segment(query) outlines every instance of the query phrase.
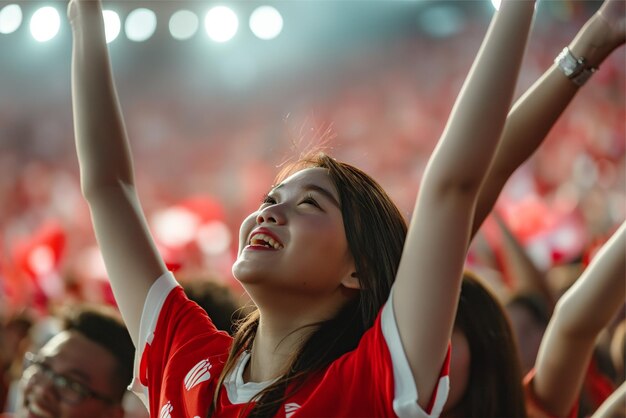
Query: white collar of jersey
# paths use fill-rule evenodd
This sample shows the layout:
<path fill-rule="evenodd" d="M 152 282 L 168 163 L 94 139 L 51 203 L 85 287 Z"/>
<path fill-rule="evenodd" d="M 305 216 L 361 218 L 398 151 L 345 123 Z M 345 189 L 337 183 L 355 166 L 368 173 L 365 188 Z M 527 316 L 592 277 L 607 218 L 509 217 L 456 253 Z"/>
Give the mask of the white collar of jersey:
<path fill-rule="evenodd" d="M 244 383 L 243 378 L 243 373 L 247 364 L 250 359 L 250 351 L 244 351 L 239 357 L 235 366 L 228 375 L 224 378 L 224 386 L 227 392 L 228 397 L 231 404 L 235 404 L 248 403 L 259 393 L 270 385 L 278 380 L 278 378 L 269 381 L 259 382 L 252 382 Z"/>

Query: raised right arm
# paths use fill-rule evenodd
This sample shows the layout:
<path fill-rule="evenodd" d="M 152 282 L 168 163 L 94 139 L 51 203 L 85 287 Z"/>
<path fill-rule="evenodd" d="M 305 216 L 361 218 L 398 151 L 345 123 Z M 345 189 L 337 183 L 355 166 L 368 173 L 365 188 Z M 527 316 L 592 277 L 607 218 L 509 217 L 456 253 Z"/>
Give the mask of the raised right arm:
<path fill-rule="evenodd" d="M 493 208 L 500 193 L 506 182 L 516 169 L 530 157 L 540 146 L 550 130 L 575 96 L 580 88 L 565 76 L 555 63 L 515 102 L 507 117 L 500 144 L 496 152 L 492 165 L 480 190 L 472 227 L 472 238 Z M 626 16 L 624 0 L 605 0 L 597 12 L 589 19 L 569 45 L 570 49 L 575 56 L 585 58 L 588 66 L 597 68 L 611 53 L 626 42 Z"/>
<path fill-rule="evenodd" d="M 105 36 L 100 2 L 93 0 L 71 0 L 68 7 L 68 13 L 73 33 L 72 78 L 72 101 L 76 144 L 79 161 L 82 191 L 89 205 L 96 237 L 102 253 L 117 303 L 135 344 L 138 333 L 144 301 L 153 282 L 167 270 L 157 250 L 150 234 L 135 188 L 131 154 L 112 76 Z"/>

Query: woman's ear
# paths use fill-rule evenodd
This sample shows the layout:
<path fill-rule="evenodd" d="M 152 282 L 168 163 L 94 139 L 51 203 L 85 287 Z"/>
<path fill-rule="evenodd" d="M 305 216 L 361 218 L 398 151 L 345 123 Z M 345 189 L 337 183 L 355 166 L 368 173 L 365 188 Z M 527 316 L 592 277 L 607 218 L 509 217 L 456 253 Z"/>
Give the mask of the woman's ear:
<path fill-rule="evenodd" d="M 351 274 L 344 278 L 341 282 L 342 285 L 347 288 L 350 289 L 360 290 L 361 286 L 360 281 L 356 272 L 352 272 Z"/>

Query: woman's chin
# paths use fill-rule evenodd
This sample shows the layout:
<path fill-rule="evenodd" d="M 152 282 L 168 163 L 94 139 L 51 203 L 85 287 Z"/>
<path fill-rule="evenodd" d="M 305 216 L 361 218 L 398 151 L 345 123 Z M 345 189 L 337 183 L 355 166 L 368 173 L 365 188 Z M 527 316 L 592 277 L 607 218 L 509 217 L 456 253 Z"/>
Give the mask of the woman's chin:
<path fill-rule="evenodd" d="M 239 281 L 243 285 L 250 285 L 262 282 L 265 275 L 260 271 L 259 266 L 246 260 L 238 259 L 235 263 L 232 268 L 232 273 L 234 278 Z"/>

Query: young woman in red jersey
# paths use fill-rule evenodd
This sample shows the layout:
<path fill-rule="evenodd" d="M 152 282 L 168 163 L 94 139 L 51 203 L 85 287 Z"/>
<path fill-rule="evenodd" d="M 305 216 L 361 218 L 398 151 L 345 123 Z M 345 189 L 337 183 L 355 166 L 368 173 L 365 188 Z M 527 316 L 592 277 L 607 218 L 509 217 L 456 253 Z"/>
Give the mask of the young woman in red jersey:
<path fill-rule="evenodd" d="M 504 1 L 495 16 L 421 182 L 415 211 L 408 230 L 398 210 L 379 186 L 362 171 L 321 154 L 305 159 L 276 181 L 261 206 L 241 223 L 238 258 L 232 270 L 258 307 L 233 339 L 217 330 L 199 307 L 187 299 L 154 247 L 135 187 L 130 151 L 112 79 L 99 2 L 71 0 L 68 10 L 74 36 L 72 74 L 74 118 L 83 192 L 89 204 L 97 236 L 118 303 L 137 348 L 135 389 L 147 396 L 151 416 L 251 416 L 308 417 L 357 416 L 438 416 L 447 395 L 447 358 L 464 263 L 479 193 L 494 155 L 509 108 L 534 11 L 534 1 Z"/>

